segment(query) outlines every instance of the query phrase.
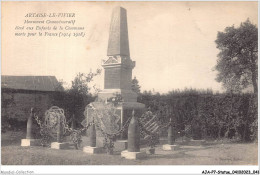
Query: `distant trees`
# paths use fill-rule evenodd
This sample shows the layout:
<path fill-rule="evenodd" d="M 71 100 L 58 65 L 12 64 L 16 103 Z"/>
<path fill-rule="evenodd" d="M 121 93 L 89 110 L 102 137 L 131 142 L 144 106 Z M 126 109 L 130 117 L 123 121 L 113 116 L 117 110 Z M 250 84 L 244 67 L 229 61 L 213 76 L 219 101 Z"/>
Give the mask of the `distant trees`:
<path fill-rule="evenodd" d="M 133 80 L 132 78 L 132 90 L 138 94 L 140 94 L 141 90 L 140 91 L 141 85 L 140 87 L 139 82 L 135 76 Z"/>
<path fill-rule="evenodd" d="M 215 68 L 218 72 L 216 80 L 219 82 L 222 82 L 223 86 L 229 91 L 240 91 L 243 89 L 248 87 L 248 85 L 253 85 L 254 91 L 257 94 L 258 83 L 257 79 L 258 65 L 258 31 L 257 26 L 253 24 L 248 20 L 242 23 L 241 23 L 240 27 L 236 28 L 234 26 L 225 28 L 224 32 L 218 32 L 216 41 L 217 47 L 220 51 L 218 55 L 217 66 L 216 64 Z"/>

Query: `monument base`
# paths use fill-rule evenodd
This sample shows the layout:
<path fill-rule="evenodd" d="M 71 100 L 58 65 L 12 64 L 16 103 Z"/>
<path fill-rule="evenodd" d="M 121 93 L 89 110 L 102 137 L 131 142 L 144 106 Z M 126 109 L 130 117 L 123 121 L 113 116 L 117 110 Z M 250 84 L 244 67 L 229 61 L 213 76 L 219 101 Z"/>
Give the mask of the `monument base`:
<path fill-rule="evenodd" d="M 108 122 L 106 123 L 108 128 L 116 128 L 117 126 L 117 131 L 113 130 L 114 131 L 110 133 L 114 133 L 124 127 L 126 122 L 131 119 L 133 110 L 135 113 L 135 117 L 139 117 L 144 113 L 145 109 L 145 105 L 137 102 L 122 102 L 116 106 L 111 108 L 112 112 L 114 112 L 113 120 L 107 120 L 108 116 L 103 116 L 105 120 L 103 122 L 106 120 Z M 91 105 L 94 106 L 95 110 L 100 110 L 98 111 L 106 110 L 107 106 L 106 105 L 108 104 L 101 102 L 92 102 Z M 96 114 L 92 108 L 87 107 L 87 115 L 86 119 L 87 123 L 91 122 L 96 115 Z M 122 140 L 126 140 L 127 138 L 127 128 L 125 128 L 124 132 L 119 136 L 116 138 Z M 102 134 L 98 129 L 97 132 L 97 139 L 102 141 L 101 142 L 103 146 L 103 144 L 104 137 Z M 117 121 L 117 123 L 108 123 L 112 121 Z M 88 130 L 87 132 L 87 136 L 89 136 Z M 99 148 L 98 142 L 97 140 L 97 145 Z M 103 115 L 106 115 L 105 111 Z"/>
<path fill-rule="evenodd" d="M 60 143 L 56 142 L 52 142 L 51 144 L 51 148 L 54 149 L 68 149 L 69 147 L 69 143 L 68 142 Z"/>
<path fill-rule="evenodd" d="M 164 145 L 163 146 L 163 150 L 169 151 L 170 149 L 170 151 L 179 150 L 180 148 L 180 146 L 178 145 L 172 145 L 166 144 Z"/>
<path fill-rule="evenodd" d="M 41 140 L 39 139 L 21 139 L 21 146 L 25 146 L 23 147 L 30 146 L 41 146 Z"/>
<path fill-rule="evenodd" d="M 143 152 L 130 152 L 127 150 L 121 152 L 121 157 L 124 157 L 125 159 L 129 159 L 133 160 L 145 158 L 144 157 L 147 155 Z"/>
<path fill-rule="evenodd" d="M 103 153 L 104 152 L 102 147 L 94 147 L 86 146 L 84 147 L 83 148 L 83 152 L 90 154 L 96 154 Z"/>
<path fill-rule="evenodd" d="M 127 140 L 117 140 L 114 144 L 114 150 L 117 151 L 122 151 L 127 149 Z"/>
<path fill-rule="evenodd" d="M 120 94 L 124 100 L 124 102 L 132 102 L 136 103 L 137 99 L 137 94 L 131 90 L 125 89 L 103 89 L 102 91 L 98 93 L 98 98 L 104 101 L 112 97 L 115 97 L 115 94 Z"/>

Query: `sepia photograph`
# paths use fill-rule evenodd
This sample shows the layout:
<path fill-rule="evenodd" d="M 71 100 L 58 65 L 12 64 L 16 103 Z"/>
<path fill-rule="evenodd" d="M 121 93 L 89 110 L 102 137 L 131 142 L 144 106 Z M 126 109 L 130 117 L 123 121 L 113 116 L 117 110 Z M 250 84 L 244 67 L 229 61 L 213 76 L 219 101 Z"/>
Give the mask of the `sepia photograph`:
<path fill-rule="evenodd" d="M 205 166 L 209 168 L 196 170 L 197 174 L 259 174 L 258 159 L 258 1 L 146 1 L 140 2 L 122 1 L 1 1 L 1 158 L 2 174 L 38 174 L 53 171 L 43 167 L 52 165 L 59 166 L 54 172 L 60 174 L 72 171 L 66 166 L 71 166 L 75 169 L 97 165 L 96 169 L 105 165 L 116 168 L 127 165 L 149 169 L 147 165 L 159 166 L 164 165 L 172 169 L 166 173 L 174 174 L 178 171 L 191 173 L 189 166 Z M 22 169 L 21 166 L 44 166 L 39 170 Z M 216 168 L 220 166 L 236 166 L 230 169 Z"/>

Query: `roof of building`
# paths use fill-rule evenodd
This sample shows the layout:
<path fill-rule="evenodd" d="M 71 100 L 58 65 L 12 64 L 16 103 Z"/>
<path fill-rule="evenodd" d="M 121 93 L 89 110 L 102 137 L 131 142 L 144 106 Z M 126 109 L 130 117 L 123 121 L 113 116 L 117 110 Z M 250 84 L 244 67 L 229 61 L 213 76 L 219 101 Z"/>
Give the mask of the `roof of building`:
<path fill-rule="evenodd" d="M 1 87 L 4 88 L 11 89 L 20 90 L 47 91 L 56 91 L 56 89 L 58 86 L 58 82 L 55 76 L 12 76 L 2 75 L 1 78 Z"/>

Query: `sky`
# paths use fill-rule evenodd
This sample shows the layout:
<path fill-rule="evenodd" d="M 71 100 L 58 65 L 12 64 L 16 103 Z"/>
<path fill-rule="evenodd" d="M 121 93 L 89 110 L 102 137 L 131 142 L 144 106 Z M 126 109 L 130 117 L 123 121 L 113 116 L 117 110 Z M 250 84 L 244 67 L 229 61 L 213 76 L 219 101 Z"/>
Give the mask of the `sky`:
<path fill-rule="evenodd" d="M 201 89 L 210 89 L 221 92 L 224 90 L 219 83 L 215 81 L 217 72 L 213 70 L 217 62 L 217 55 L 219 51 L 216 47 L 215 41 L 217 36 L 218 31 L 223 31 L 228 26 L 234 25 L 237 27 L 248 18 L 253 23 L 258 25 L 258 7 L 257 2 L 235 2 L 230 2 L 2 2 L 2 42 L 1 69 L 2 75 L 54 75 L 59 80 L 65 81 L 69 85 L 78 72 L 87 73 L 101 67 L 101 61 L 106 58 L 110 20 L 113 8 L 119 6 L 126 8 L 127 12 L 129 43 L 131 59 L 136 62 L 136 66 L 133 70 L 133 76 L 138 79 L 142 91 L 147 90 L 163 93 L 176 89 L 192 88 Z M 50 18 L 53 20 L 68 20 L 72 19 L 76 21 L 74 26 L 80 27 L 84 27 L 85 37 L 61 37 L 38 36 L 30 37 L 14 36 L 20 30 L 15 30 L 16 26 L 37 26 L 37 24 L 24 24 L 24 20 L 43 20 L 51 19 L 46 17 L 32 18 L 25 17 L 27 13 L 75 13 L 75 18 Z M 98 88 L 103 89 L 104 79 L 103 70 L 102 74 L 94 79 L 92 85 L 96 84 Z M 54 24 L 39 24 L 41 26 L 54 26 Z"/>

